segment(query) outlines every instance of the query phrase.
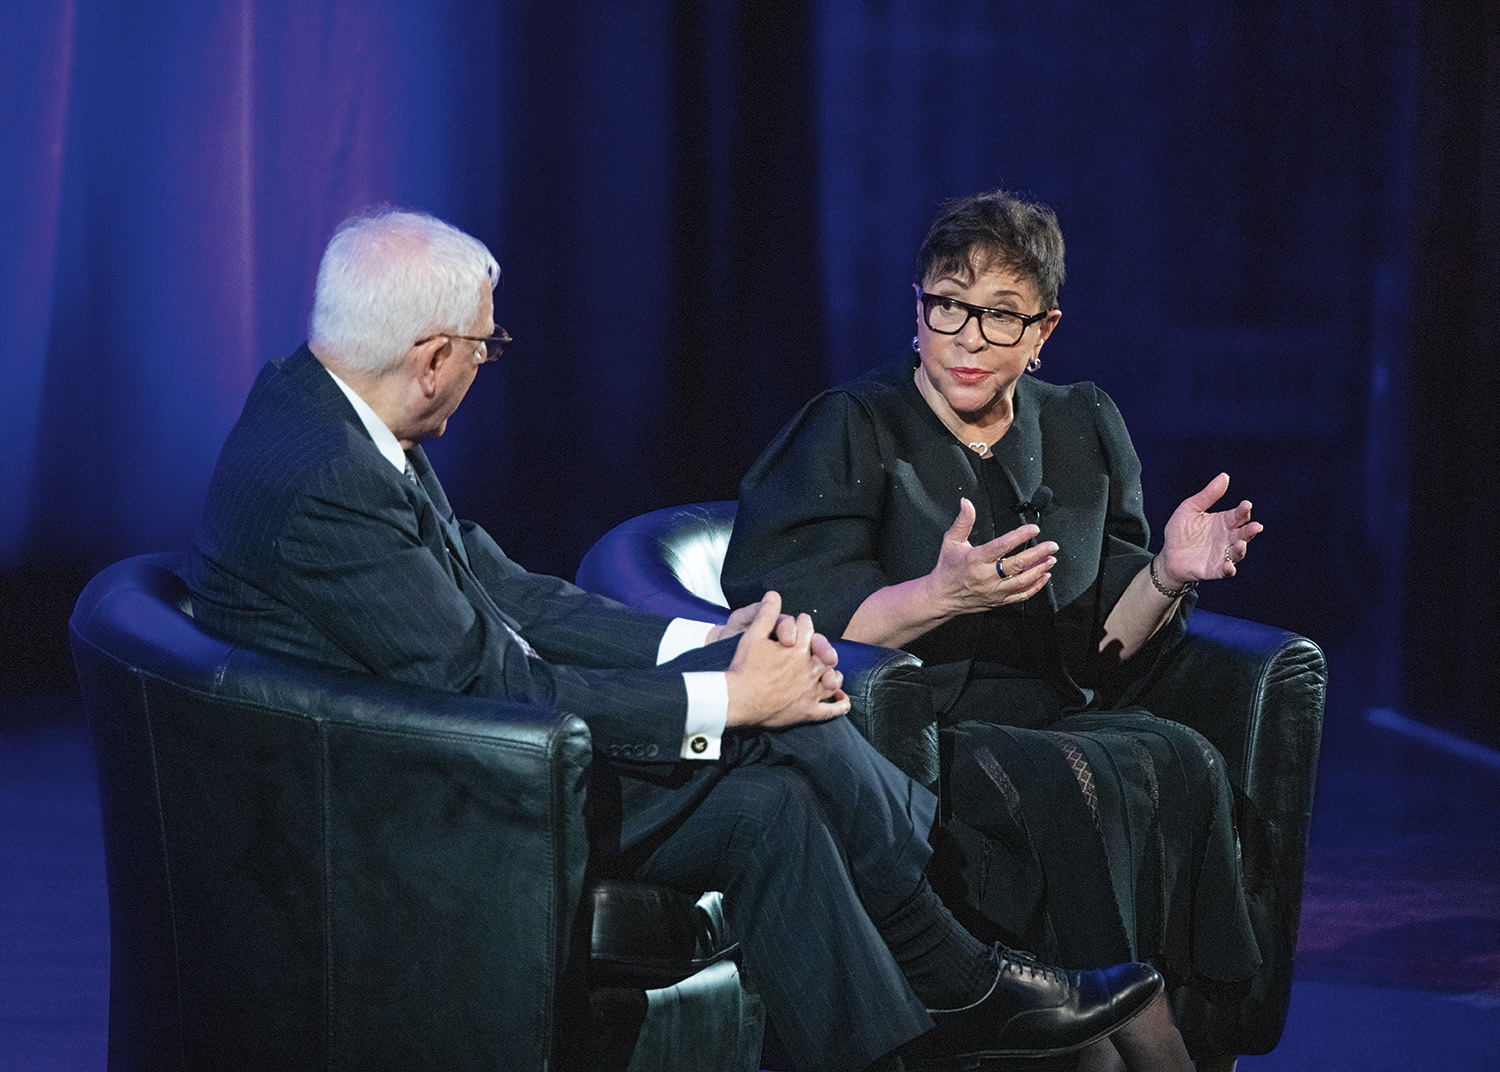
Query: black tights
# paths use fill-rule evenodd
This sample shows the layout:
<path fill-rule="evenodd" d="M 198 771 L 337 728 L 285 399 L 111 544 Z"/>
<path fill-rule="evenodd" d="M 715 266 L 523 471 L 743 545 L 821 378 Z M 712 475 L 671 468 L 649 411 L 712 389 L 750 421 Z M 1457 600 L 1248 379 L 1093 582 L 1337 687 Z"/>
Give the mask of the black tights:
<path fill-rule="evenodd" d="M 1078 1072 L 1193 1072 L 1194 1067 L 1173 1019 L 1165 996 L 1160 996 L 1140 1014 L 1105 1040 L 1080 1052 L 1077 1068 Z"/>

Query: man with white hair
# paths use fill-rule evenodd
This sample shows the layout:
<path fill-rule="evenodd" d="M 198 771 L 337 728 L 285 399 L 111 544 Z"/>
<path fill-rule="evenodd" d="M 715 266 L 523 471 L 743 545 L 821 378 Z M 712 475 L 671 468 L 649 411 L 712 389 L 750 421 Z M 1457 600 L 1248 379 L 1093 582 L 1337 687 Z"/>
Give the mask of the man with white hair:
<path fill-rule="evenodd" d="M 319 270 L 308 345 L 264 367 L 219 458 L 188 571 L 195 615 L 235 640 L 418 685 L 555 706 L 587 721 L 595 752 L 591 800 L 600 843 L 628 874 L 689 890 L 723 890 L 726 918 L 741 939 L 744 972 L 762 995 L 780 1034 L 804 1069 L 861 1069 L 917 1038 L 926 1056 L 1068 1052 L 1106 1035 L 1142 1009 L 1161 990 L 1160 976 L 1143 964 L 1067 974 L 974 940 L 944 910 L 923 876 L 935 800 L 877 754 L 850 725 L 836 653 L 806 617 L 781 616 L 775 593 L 733 613 L 725 626 L 666 619 L 634 610 L 515 565 L 481 527 L 456 519 L 419 443 L 442 434 L 482 364 L 497 359 L 509 337 L 493 321 L 497 263 L 480 242 L 428 215 L 386 210 L 347 221 L 332 237 Z"/>

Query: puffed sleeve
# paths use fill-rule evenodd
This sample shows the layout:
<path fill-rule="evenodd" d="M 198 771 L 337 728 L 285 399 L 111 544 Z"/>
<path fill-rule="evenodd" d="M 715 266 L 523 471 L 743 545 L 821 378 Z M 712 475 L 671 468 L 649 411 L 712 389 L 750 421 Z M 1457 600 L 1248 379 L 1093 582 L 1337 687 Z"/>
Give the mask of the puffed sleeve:
<path fill-rule="evenodd" d="M 757 600 L 767 589 L 779 592 L 788 613 L 809 612 L 820 632 L 838 638 L 866 597 L 890 583 L 878 563 L 878 533 L 883 507 L 884 486 L 876 426 L 864 406 L 848 393 L 836 390 L 817 396 L 777 435 L 741 481 L 737 516 L 723 566 L 722 587 L 732 606 Z"/>
<path fill-rule="evenodd" d="M 1101 592 L 1100 607 L 1103 615 L 1107 616 L 1139 570 L 1149 563 L 1151 556 L 1148 550 L 1150 533 L 1144 510 L 1140 463 L 1122 416 L 1112 399 L 1102 390 L 1095 388 L 1095 425 L 1107 468 L 1109 495 L 1105 520 L 1105 534 L 1100 577 Z"/>
<path fill-rule="evenodd" d="M 1096 627 L 1102 635 L 1103 623 L 1133 579 L 1151 561 L 1149 524 L 1145 516 L 1141 478 L 1141 466 L 1124 421 L 1116 405 L 1104 391 L 1095 388 L 1096 429 L 1108 469 L 1109 497 L 1105 522 L 1105 537 L 1100 572 L 1100 595 Z M 1180 600 L 1171 620 L 1165 623 L 1144 647 L 1122 666 L 1105 672 L 1104 678 L 1127 695 L 1154 667 L 1162 656 L 1176 646 L 1184 634 L 1187 617 L 1196 601 L 1196 592 L 1190 592 Z"/>

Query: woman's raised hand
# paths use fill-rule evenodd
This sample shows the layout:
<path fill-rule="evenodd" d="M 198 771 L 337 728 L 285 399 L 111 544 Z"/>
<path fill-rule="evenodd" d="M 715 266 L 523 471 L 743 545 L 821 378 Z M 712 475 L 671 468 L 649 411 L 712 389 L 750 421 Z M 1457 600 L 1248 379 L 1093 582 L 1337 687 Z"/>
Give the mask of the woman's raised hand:
<path fill-rule="evenodd" d="M 1231 509 L 1214 512 L 1208 511 L 1229 489 L 1229 476 L 1221 472 L 1201 490 L 1181 503 L 1166 524 L 1158 567 L 1159 578 L 1164 586 L 1176 590 L 1193 581 L 1211 580 L 1235 575 L 1237 565 L 1246 556 L 1248 544 L 1265 526 L 1251 519 L 1252 504 L 1247 499 Z"/>
<path fill-rule="evenodd" d="M 1025 524 L 977 547 L 968 542 L 976 517 L 975 508 L 967 498 L 961 498 L 957 518 L 944 534 L 938 562 L 928 577 L 932 596 L 945 618 L 1026 600 L 1040 592 L 1050 578 L 1050 569 L 1056 562 L 1057 544 L 1049 541 L 1019 551 L 1015 550 L 1041 533 L 1037 525 Z"/>

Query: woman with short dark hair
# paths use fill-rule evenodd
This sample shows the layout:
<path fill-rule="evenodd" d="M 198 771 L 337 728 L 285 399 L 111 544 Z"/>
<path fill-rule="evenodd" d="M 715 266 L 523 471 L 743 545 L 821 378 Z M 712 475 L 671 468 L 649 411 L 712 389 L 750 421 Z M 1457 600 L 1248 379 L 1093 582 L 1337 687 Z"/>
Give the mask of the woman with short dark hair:
<path fill-rule="evenodd" d="M 940 724 L 947 823 L 947 897 L 971 929 L 1075 968 L 1148 959 L 1174 987 L 1193 987 L 1211 1001 L 1230 1001 L 1246 989 L 1261 959 L 1248 917 L 1223 759 L 1199 733 L 1140 708 L 1133 700 L 1159 659 L 1179 641 L 1199 582 L 1232 576 L 1258 531 L 1249 502 L 1212 512 L 1229 485 L 1223 473 L 1173 511 L 1157 554 L 1149 552 L 1138 460 L 1115 403 L 1091 382 L 1058 386 L 1035 378 L 1044 344 L 1062 319 L 1056 298 L 1064 277 L 1064 242 L 1051 209 L 995 190 L 945 205 L 921 247 L 915 284 L 916 352 L 816 397 L 782 430 L 745 477 L 722 580 L 731 604 L 772 588 L 827 635 L 908 649 L 922 659 Z M 1086 1058 L 1086 1067 L 1121 1067 L 1107 1043 Z M 1233 1057 L 1208 1055 L 1198 1067 L 1233 1067 Z"/>

